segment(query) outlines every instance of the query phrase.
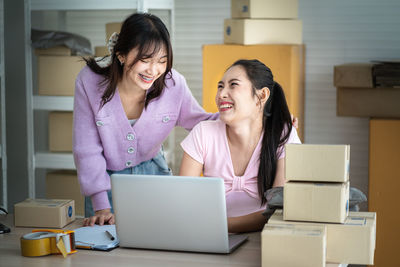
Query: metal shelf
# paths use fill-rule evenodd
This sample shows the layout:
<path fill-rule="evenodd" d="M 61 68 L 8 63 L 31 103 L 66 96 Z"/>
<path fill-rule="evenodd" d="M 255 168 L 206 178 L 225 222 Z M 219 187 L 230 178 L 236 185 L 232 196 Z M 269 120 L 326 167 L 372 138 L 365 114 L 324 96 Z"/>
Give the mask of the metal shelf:
<path fill-rule="evenodd" d="M 61 153 L 41 152 L 37 152 L 35 155 L 35 168 L 56 169 L 68 169 L 75 170 L 76 168 L 74 162 L 72 153 Z"/>
<path fill-rule="evenodd" d="M 149 9 L 171 9 L 174 4 L 174 0 L 116 0 L 110 1 L 88 0 L 67 0 L 69 1 L 61 0 L 31 0 L 31 11 L 58 10 L 66 11 L 77 10 L 112 10 L 133 9 L 141 11 L 146 11 Z"/>
<path fill-rule="evenodd" d="M 40 96 L 37 95 L 33 96 L 33 109 L 38 110 L 60 111 L 73 111 L 73 99 L 75 99 L 71 96 Z"/>

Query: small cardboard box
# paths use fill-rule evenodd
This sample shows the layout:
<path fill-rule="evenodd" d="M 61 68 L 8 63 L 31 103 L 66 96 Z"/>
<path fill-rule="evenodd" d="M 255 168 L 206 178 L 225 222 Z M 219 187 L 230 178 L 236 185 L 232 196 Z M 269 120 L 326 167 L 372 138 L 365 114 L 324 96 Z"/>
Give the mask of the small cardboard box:
<path fill-rule="evenodd" d="M 285 178 L 289 181 L 300 181 L 323 182 L 345 182 L 349 180 L 350 156 L 350 145 L 324 145 L 302 144 L 289 144 L 285 146 L 286 155 L 285 158 Z"/>
<path fill-rule="evenodd" d="M 268 19 L 225 19 L 224 24 L 224 44 L 240 44 L 244 45 L 265 44 L 302 44 L 302 20 Z"/>
<path fill-rule="evenodd" d="M 49 150 L 52 152 L 72 152 L 72 148 L 73 116 L 73 112 L 49 112 Z"/>
<path fill-rule="evenodd" d="M 56 171 L 48 172 L 46 176 L 46 197 L 52 199 L 73 199 L 75 203 L 75 210 L 77 216 L 84 216 L 84 197 L 81 193 L 76 171 L 70 171 L 64 170 L 62 171 Z"/>
<path fill-rule="evenodd" d="M 122 23 L 123 22 L 113 22 L 111 23 L 107 23 L 106 26 L 106 41 L 107 43 L 111 35 L 115 32 L 119 33 L 121 29 Z"/>
<path fill-rule="evenodd" d="M 44 49 L 39 48 L 35 49 L 35 53 L 37 56 L 42 55 L 61 56 L 71 56 L 72 54 L 72 53 L 71 49 L 65 46 L 57 46 L 53 47 Z"/>
<path fill-rule="evenodd" d="M 38 94 L 41 95 L 64 96 L 73 96 L 75 88 L 75 81 L 77 76 L 80 71 L 86 64 L 82 58 L 78 56 L 38 56 Z"/>
<path fill-rule="evenodd" d="M 15 217 L 14 215 L 15 223 L 15 227 L 39 227 L 62 228 L 75 220 L 75 213 L 74 200 L 54 199 L 26 199 L 25 201 L 18 203 L 14 205 L 14 209 Z"/>
<path fill-rule="evenodd" d="M 280 1 L 272 0 L 231 0 L 231 18 L 250 18 L 254 19 L 267 18 L 293 19 L 298 18 L 298 0 L 278 0 Z"/>
<path fill-rule="evenodd" d="M 284 267 L 291 267 L 295 266 L 300 267 L 318 267 L 325 266 L 326 252 L 326 226 L 315 226 L 290 224 L 274 225 L 266 224 L 261 234 L 261 259 L 263 267 L 275 266 Z"/>
<path fill-rule="evenodd" d="M 334 66 L 334 87 L 348 87 L 369 88 L 374 88 L 373 83 L 372 70 L 373 64 L 369 63 L 348 63 L 350 64 L 345 64 Z"/>
<path fill-rule="evenodd" d="M 343 183 L 323 183 L 301 182 L 287 182 L 284 186 L 284 220 L 304 221 L 315 222 L 322 222 L 343 223 L 348 215 L 349 193 L 349 182 Z"/>
<path fill-rule="evenodd" d="M 283 220 L 283 210 L 276 210 L 267 223 L 271 225 L 278 224 L 296 224 L 319 225 L 326 225 L 326 250 L 326 261 L 334 263 L 361 264 L 370 265 L 374 263 L 375 239 L 376 227 L 376 212 L 349 212 L 348 216 L 343 224 L 321 223 L 311 223 L 287 221 Z"/>
<path fill-rule="evenodd" d="M 351 88 L 337 87 L 337 115 L 340 116 L 365 117 L 384 118 L 400 118 L 400 107 L 399 103 L 400 95 L 400 88 Z"/>
<path fill-rule="evenodd" d="M 110 54 L 108 50 L 108 47 L 106 46 L 96 46 L 95 49 L 95 57 L 102 57 L 106 56 Z"/>

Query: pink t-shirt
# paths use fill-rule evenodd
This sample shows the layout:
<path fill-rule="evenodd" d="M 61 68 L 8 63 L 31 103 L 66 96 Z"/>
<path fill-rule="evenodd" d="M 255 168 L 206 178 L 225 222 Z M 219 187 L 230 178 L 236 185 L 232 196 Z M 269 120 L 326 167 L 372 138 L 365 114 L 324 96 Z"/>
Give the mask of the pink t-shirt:
<path fill-rule="evenodd" d="M 257 177 L 259 165 L 259 156 L 261 148 L 261 137 L 253 153 L 243 176 L 236 176 L 234 170 L 232 162 L 226 134 L 226 124 L 218 119 L 217 121 L 203 121 L 196 125 L 185 139 L 181 143 L 183 150 L 194 159 L 204 165 L 203 174 L 207 177 L 216 177 L 223 178 L 225 183 L 227 214 L 228 217 L 235 217 L 248 214 L 265 209 L 265 206 L 261 206 L 261 202 L 258 194 L 257 181 Z M 301 143 L 296 130 L 293 128 L 287 143 Z M 283 158 L 285 155 L 284 147 L 280 147 L 277 153 L 283 149 L 279 159 Z"/>

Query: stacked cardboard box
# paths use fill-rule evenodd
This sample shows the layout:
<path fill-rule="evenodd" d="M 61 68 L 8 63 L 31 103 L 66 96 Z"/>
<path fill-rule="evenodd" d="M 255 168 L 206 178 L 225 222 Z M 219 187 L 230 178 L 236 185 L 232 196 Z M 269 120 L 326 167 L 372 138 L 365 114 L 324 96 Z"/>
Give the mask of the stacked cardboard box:
<path fill-rule="evenodd" d="M 227 44 L 241 44 L 245 45 L 262 44 L 302 44 L 302 21 L 297 19 L 298 11 L 298 0 L 282 0 L 278 1 L 272 0 L 231 0 L 231 19 L 226 19 L 224 23 L 224 42 Z"/>
<path fill-rule="evenodd" d="M 334 85 L 337 89 L 337 116 L 344 116 L 366 117 L 385 118 L 400 118 L 400 106 L 397 104 L 400 97 L 400 89 L 393 84 L 382 82 L 379 85 L 376 78 L 373 73 L 379 73 L 376 69 L 382 68 L 383 64 L 361 63 L 351 63 L 334 66 Z M 390 72 L 397 73 L 398 69 L 391 69 Z M 394 64 L 385 64 L 391 66 Z"/>
<path fill-rule="evenodd" d="M 38 95 L 55 96 L 74 96 L 75 80 L 79 72 L 85 66 L 85 62 L 80 56 L 71 56 L 71 50 L 66 47 L 60 46 L 47 49 L 37 49 L 36 52 L 38 63 Z"/>
<path fill-rule="evenodd" d="M 60 170 L 55 171 L 47 172 L 46 179 L 46 197 L 52 199 L 70 199 L 74 200 L 75 206 L 75 212 L 77 216 L 84 216 L 84 197 L 81 193 L 76 171 Z"/>
<path fill-rule="evenodd" d="M 298 259 L 304 266 L 325 266 L 325 261 L 340 264 L 373 264 L 375 244 L 376 214 L 371 212 L 348 212 L 349 198 L 349 179 L 350 145 L 308 145 L 290 144 L 285 146 L 286 151 L 285 164 L 285 177 L 288 182 L 284 185 L 284 210 L 275 212 L 262 232 L 262 258 L 263 266 L 268 266 L 278 259 L 274 258 L 280 256 L 280 266 L 290 266 L 289 260 L 291 255 L 276 254 L 279 249 L 284 251 L 293 246 L 298 247 L 297 240 L 299 235 L 292 231 L 292 237 L 287 237 L 288 233 L 284 234 L 275 230 L 274 235 L 278 235 L 277 239 L 281 238 L 288 241 L 281 245 L 279 241 L 271 253 L 269 245 L 271 232 L 275 229 L 270 227 L 276 225 L 281 226 L 286 225 L 304 227 L 313 227 L 314 231 L 325 227 L 321 234 L 325 236 L 315 249 L 316 253 L 307 253 L 313 257 Z M 305 243 L 310 233 L 303 237 Z M 301 251 L 306 249 L 300 246 Z"/>

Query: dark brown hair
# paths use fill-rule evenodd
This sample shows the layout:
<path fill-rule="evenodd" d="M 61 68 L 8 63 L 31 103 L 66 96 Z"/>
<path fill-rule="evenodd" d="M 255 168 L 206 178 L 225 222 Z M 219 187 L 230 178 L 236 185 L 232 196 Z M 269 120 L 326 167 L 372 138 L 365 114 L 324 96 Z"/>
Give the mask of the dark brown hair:
<path fill-rule="evenodd" d="M 261 201 L 261 205 L 266 204 L 266 200 L 264 193 L 271 188 L 274 182 L 277 168 L 277 162 L 279 155 L 277 155 L 278 148 L 285 144 L 289 138 L 292 127 L 292 122 L 291 117 L 283 90 L 279 84 L 273 80 L 273 75 L 270 69 L 264 64 L 257 60 L 238 60 L 230 67 L 237 66 L 242 66 L 252 84 L 252 93 L 256 96 L 256 91 L 266 87 L 270 90 L 270 95 L 264 106 L 263 115 L 263 129 L 264 133 L 262 138 L 262 146 L 259 159 L 259 167 L 257 180 L 258 184 L 258 191 Z"/>
<path fill-rule="evenodd" d="M 165 86 L 166 75 L 172 78 L 171 71 L 173 60 L 172 48 L 169 33 L 165 25 L 157 16 L 146 13 L 135 13 L 126 18 L 123 23 L 111 57 L 111 65 L 101 68 L 93 57 L 85 60 L 90 69 L 94 72 L 103 76 L 104 80 L 100 84 L 108 84 L 102 96 L 101 107 L 111 100 L 115 93 L 118 82 L 120 82 L 123 76 L 123 67 L 118 60 L 117 55 L 125 56 L 133 49 L 137 49 L 138 52 L 136 57 L 131 64 L 126 67 L 132 68 L 139 60 L 149 58 L 157 54 L 161 49 L 165 48 L 167 55 L 167 65 L 166 70 L 154 83 L 152 87 L 147 94 L 145 102 L 145 108 L 151 100 L 160 96 Z"/>

